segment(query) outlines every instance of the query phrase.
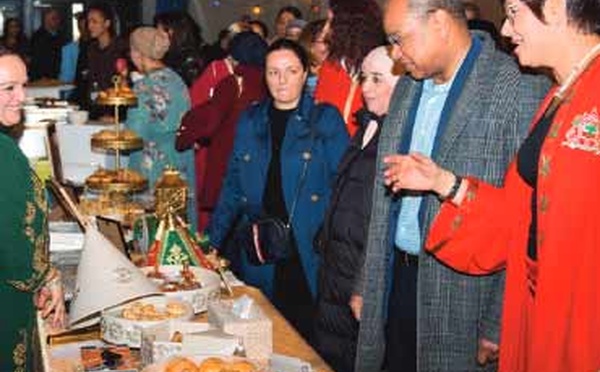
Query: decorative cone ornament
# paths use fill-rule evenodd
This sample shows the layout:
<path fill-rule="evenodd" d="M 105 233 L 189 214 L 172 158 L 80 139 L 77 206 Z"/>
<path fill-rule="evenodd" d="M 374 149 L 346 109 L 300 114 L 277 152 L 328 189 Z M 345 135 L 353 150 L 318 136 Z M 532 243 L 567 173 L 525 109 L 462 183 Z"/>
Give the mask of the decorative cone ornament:
<path fill-rule="evenodd" d="M 212 265 L 208 262 L 184 220 L 188 189 L 186 182 L 180 177 L 180 173 L 172 168 L 167 168 L 156 184 L 155 190 L 156 208 L 156 214 L 159 219 L 153 241 L 148 250 L 147 265 L 158 267 L 162 265 L 182 265 L 201 266 L 212 270 Z"/>
<path fill-rule="evenodd" d="M 186 216 L 186 211 L 187 199 L 189 196 L 189 192 L 187 184 L 180 176 L 180 172 L 169 166 L 163 173 L 156 183 L 155 188 L 156 212 L 157 216 L 160 218 L 171 212 L 183 218 Z"/>
<path fill-rule="evenodd" d="M 231 293 L 231 289 L 223 273 L 223 267 L 219 264 L 214 264 L 209 261 L 184 219 L 188 192 L 187 184 L 182 180 L 178 171 L 168 167 L 156 184 L 155 190 L 156 206 L 156 214 L 159 219 L 153 242 L 148 249 L 147 265 L 155 267 L 151 276 L 161 278 L 160 266 L 167 265 L 197 266 L 216 271 L 220 276 L 229 292 Z M 147 223 L 148 227 L 152 225 Z"/>
<path fill-rule="evenodd" d="M 75 292 L 70 308 L 69 322 L 71 327 L 77 327 L 78 323 L 92 318 L 105 309 L 142 297 L 161 294 L 157 285 L 153 282 L 94 227 L 87 227 L 85 234 L 85 242 L 78 268 Z"/>
<path fill-rule="evenodd" d="M 206 258 L 200 247 L 193 238 L 185 222 L 178 216 L 176 216 L 172 213 L 168 213 L 160 219 L 154 241 L 149 250 L 147 260 L 147 265 L 157 267 L 163 265 L 181 265 L 188 264 L 192 266 L 198 266 L 210 269 L 215 269 Z"/>

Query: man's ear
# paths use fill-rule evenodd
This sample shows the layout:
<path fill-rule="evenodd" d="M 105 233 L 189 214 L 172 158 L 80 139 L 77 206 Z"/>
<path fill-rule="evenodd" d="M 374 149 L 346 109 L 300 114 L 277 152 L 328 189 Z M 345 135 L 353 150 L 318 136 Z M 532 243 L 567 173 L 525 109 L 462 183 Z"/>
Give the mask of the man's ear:
<path fill-rule="evenodd" d="M 567 24 L 566 0 L 547 0 L 544 4 L 543 9 L 544 21 L 549 24 L 552 25 Z"/>
<path fill-rule="evenodd" d="M 427 21 L 430 25 L 441 37 L 444 40 L 448 39 L 451 31 L 452 21 L 453 21 L 452 17 L 449 13 L 441 9 L 437 9 L 429 12 Z"/>

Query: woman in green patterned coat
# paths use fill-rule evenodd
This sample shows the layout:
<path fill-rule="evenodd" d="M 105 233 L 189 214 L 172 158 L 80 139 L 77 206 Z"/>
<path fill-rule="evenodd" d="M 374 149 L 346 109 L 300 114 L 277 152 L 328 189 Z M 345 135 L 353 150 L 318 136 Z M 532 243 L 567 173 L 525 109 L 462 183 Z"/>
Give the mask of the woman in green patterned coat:
<path fill-rule="evenodd" d="M 128 111 L 126 124 L 128 128 L 136 132 L 144 141 L 144 150 L 131 153 L 129 159 L 129 166 L 147 178 L 151 189 L 154 190 L 155 183 L 168 165 L 178 169 L 188 184 L 189 195 L 187 208 L 188 220 L 195 232 L 197 225 L 197 212 L 195 194 L 195 179 L 194 152 L 192 148 L 179 153 L 175 148 L 175 139 L 182 117 L 190 109 L 190 101 L 186 85 L 176 72 L 166 66 L 162 60 L 169 47 L 170 43 L 168 35 L 164 32 L 152 27 L 139 27 L 133 31 L 130 37 L 130 48 L 131 59 L 137 70 L 143 77 L 134 83 L 133 89 L 138 99 L 138 105 Z"/>
<path fill-rule="evenodd" d="M 43 186 L 30 168 L 28 161 L 9 134 L 10 128 L 21 121 L 27 74 L 25 65 L 19 56 L 0 47 L 0 171 L 4 181 L 0 183 L 0 302 L 3 306 L 0 310 L 0 372 L 19 372 L 32 371 L 32 342 L 35 338 L 35 307 L 40 308 L 44 317 L 51 315 L 53 326 L 60 327 L 64 325 L 65 311 L 59 273 L 49 266 L 47 254 L 48 236 L 47 232 L 46 205 Z"/>

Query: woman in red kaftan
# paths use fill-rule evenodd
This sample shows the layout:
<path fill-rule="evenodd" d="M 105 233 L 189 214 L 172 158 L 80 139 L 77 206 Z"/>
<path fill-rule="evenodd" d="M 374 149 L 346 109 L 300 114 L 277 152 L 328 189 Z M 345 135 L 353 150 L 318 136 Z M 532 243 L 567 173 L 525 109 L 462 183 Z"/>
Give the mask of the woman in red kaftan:
<path fill-rule="evenodd" d="M 392 156 L 386 159 L 385 183 L 395 191 L 402 189 L 432 190 L 446 200 L 429 233 L 426 246 L 430 253 L 458 271 L 482 275 L 506 268 L 506 284 L 500 348 L 500 372 L 583 372 L 600 370 L 600 231 L 597 209 L 600 205 L 600 26 L 600 0 L 506 0 L 505 5 L 507 16 L 502 32 L 516 44 L 515 53 L 523 65 L 549 68 L 559 86 L 551 91 L 534 120 L 532 131 L 507 172 L 504 187 L 498 188 L 469 177 L 463 178 L 439 167 L 429 159 L 417 154 Z M 533 186 L 527 180 L 524 170 L 528 159 L 536 177 Z M 552 112 L 551 102 L 560 104 L 548 121 L 543 116 Z M 537 129 L 546 124 L 547 131 Z"/>

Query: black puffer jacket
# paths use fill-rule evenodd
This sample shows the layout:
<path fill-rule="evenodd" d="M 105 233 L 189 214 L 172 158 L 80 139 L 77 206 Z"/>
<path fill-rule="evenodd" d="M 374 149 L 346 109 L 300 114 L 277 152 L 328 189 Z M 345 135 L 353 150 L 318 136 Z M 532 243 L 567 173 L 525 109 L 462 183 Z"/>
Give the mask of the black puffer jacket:
<path fill-rule="evenodd" d="M 322 264 L 320 268 L 315 335 L 315 346 L 324 359 L 338 372 L 353 371 L 354 360 L 358 330 L 358 323 L 353 316 L 348 304 L 363 263 L 364 245 L 366 241 L 371 207 L 371 199 L 375 170 L 379 129 L 366 147 L 361 149 L 362 141 L 365 131 L 364 127 L 358 131 L 341 161 L 329 208 L 325 216 L 323 227 L 315 240 L 315 244 L 322 258 Z"/>

